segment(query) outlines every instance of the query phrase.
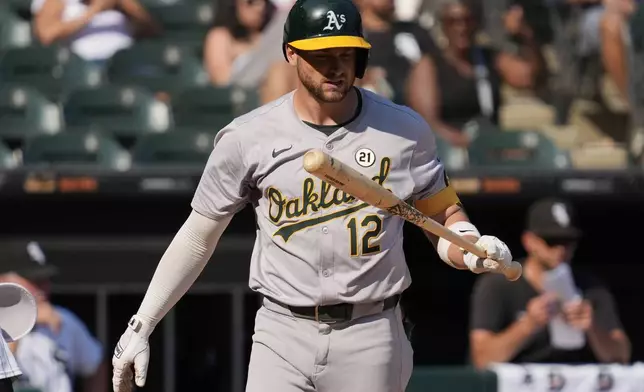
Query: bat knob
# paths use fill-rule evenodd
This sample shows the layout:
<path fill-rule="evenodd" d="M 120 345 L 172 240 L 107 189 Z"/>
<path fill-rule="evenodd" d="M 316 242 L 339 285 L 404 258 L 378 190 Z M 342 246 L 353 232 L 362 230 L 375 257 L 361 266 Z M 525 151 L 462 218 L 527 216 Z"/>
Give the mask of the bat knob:
<path fill-rule="evenodd" d="M 329 158 L 327 154 L 322 151 L 318 149 L 312 149 L 305 153 L 303 160 L 303 166 L 306 171 L 310 173 L 315 173 L 321 169 L 327 162 Z"/>
<path fill-rule="evenodd" d="M 522 275 L 522 266 L 519 262 L 513 261 L 511 265 L 504 271 L 504 274 L 508 280 L 513 281 L 515 281 L 519 279 Z"/>

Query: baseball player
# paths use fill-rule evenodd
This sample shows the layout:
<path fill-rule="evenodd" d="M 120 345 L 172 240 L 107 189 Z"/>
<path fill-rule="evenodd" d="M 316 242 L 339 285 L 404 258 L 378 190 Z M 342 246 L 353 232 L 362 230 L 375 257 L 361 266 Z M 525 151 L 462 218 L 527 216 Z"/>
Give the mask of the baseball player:
<path fill-rule="evenodd" d="M 363 37 L 360 14 L 351 0 L 298 0 L 293 6 L 284 25 L 284 56 L 298 73 L 298 89 L 233 121 L 219 132 L 191 205 L 193 209 L 162 257 L 138 312 L 132 316 L 113 353 L 113 391 L 129 392 L 134 384 L 144 386 L 150 357 L 149 336 L 166 313 L 175 305 L 200 275 L 232 217 L 248 203 L 254 208 L 258 228 L 250 269 L 249 287 L 263 296 L 263 306 L 257 311 L 246 391 L 313 392 L 404 392 L 412 372 L 413 352 L 403 328 L 399 298 L 411 282 L 403 251 L 403 219 L 363 203 L 307 173 L 302 166 L 303 154 L 317 147 L 373 179 L 455 232 L 476 242 L 505 270 L 513 260 L 507 245 L 493 236 L 482 236 L 468 219 L 436 153 L 435 139 L 431 129 L 416 112 L 352 85 L 365 73 L 370 45 Z M 487 272 L 483 260 L 427 233 L 442 260 L 452 267 L 478 273 Z"/>
<path fill-rule="evenodd" d="M 0 392 L 13 392 L 13 378 L 20 376 L 22 372 L 17 363 L 8 345 L 20 339 L 30 332 L 35 325 L 37 312 L 34 297 L 23 287 L 13 283 L 0 283 Z"/>

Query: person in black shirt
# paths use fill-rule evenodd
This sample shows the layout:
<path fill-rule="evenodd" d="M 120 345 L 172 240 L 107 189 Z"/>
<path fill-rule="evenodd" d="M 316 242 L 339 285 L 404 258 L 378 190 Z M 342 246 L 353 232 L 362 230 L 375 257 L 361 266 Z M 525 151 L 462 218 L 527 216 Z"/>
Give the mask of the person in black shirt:
<path fill-rule="evenodd" d="M 478 29 L 475 16 L 468 4 L 460 0 L 450 0 L 440 7 L 438 17 L 444 41 L 439 52 L 427 58 L 414 70 L 416 81 L 410 88 L 409 105 L 427 120 L 439 137 L 455 147 L 468 147 L 471 138 L 463 132 L 464 125 L 474 119 L 484 119 L 494 125 L 498 125 L 499 111 L 501 104 L 501 86 L 505 83 L 513 87 L 524 89 L 533 87 L 538 75 L 542 72 L 544 61 L 538 46 L 533 37 L 533 32 L 524 21 L 522 8 L 516 6 L 510 9 L 505 16 L 505 29 L 522 44 L 518 54 L 483 47 L 476 42 L 476 36 Z"/>
<path fill-rule="evenodd" d="M 393 0 L 357 0 L 356 3 L 360 8 L 365 36 L 372 45 L 368 66 L 365 77 L 361 82 L 361 86 L 383 95 L 399 104 L 407 105 L 405 94 L 407 83 L 414 83 L 408 79 L 411 71 L 424 55 L 437 53 L 438 49 L 428 31 L 424 29 L 416 22 L 403 22 L 395 19 L 395 5 Z"/>
<path fill-rule="evenodd" d="M 573 211 L 571 205 L 564 201 L 555 199 L 545 199 L 532 204 L 528 213 L 528 226 L 521 239 L 528 256 L 523 262 L 524 272 L 522 278 L 514 282 L 507 281 L 503 276 L 492 274 L 479 277 L 475 284 L 471 300 L 470 331 L 470 357 L 476 367 L 483 368 L 493 362 L 530 363 L 627 363 L 630 359 L 630 342 L 622 327 L 613 298 L 608 288 L 596 278 L 573 263 L 569 265 L 574 284 L 582 297 L 581 301 L 559 302 L 555 294 L 544 290 L 544 281 L 548 273 L 563 263 L 569 263 L 574 254 L 575 245 L 580 235 L 580 230 L 573 225 Z M 581 348 L 566 350 L 552 346 L 548 325 L 557 314 L 563 315 L 563 319 L 570 325 L 585 332 L 585 342 Z"/>

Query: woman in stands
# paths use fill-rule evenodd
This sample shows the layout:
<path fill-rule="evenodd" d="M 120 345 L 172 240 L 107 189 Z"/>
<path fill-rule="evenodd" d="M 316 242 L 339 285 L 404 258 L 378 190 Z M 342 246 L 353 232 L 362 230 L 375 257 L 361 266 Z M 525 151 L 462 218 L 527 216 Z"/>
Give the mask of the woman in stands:
<path fill-rule="evenodd" d="M 248 87 L 258 84 L 263 77 L 265 70 L 255 66 L 270 52 L 262 53 L 263 45 L 258 45 L 262 40 L 262 36 L 272 19 L 276 8 L 270 0 L 220 0 L 214 26 L 207 35 L 204 47 L 204 65 L 213 84 L 220 86 L 226 86 L 230 84 L 236 84 Z"/>
<path fill-rule="evenodd" d="M 31 6 L 35 36 L 44 45 L 61 44 L 69 46 L 74 53 L 86 60 L 101 64 L 110 59 L 117 51 L 131 46 L 135 38 L 158 33 L 159 28 L 147 11 L 142 7 L 138 0 L 33 0 Z"/>
<path fill-rule="evenodd" d="M 498 124 L 499 109 L 501 105 L 500 86 L 504 83 L 516 88 L 531 88 L 542 67 L 543 60 L 530 28 L 524 23 L 522 9 L 516 6 L 508 11 L 505 19 L 507 32 L 520 42 L 520 55 L 497 51 L 479 45 L 474 41 L 477 32 L 475 20 L 470 7 L 462 1 L 452 0 L 439 9 L 439 20 L 443 35 L 442 50 L 431 56 L 427 56 L 411 71 L 420 74 L 410 80 L 425 80 L 424 84 L 416 82 L 408 87 L 408 104 L 425 117 L 439 136 L 453 146 L 466 147 L 471 139 L 462 129 L 465 124 L 474 119 L 484 119 L 495 125 Z"/>

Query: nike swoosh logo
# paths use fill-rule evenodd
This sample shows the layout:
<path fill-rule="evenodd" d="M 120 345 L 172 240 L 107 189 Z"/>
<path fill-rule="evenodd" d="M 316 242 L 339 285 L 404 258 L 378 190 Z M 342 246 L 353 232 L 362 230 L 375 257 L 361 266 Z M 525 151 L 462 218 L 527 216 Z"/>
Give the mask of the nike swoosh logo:
<path fill-rule="evenodd" d="M 457 230 L 461 233 L 474 233 L 474 231 L 472 230 Z"/>
<path fill-rule="evenodd" d="M 279 150 L 276 151 L 274 148 L 272 152 L 272 157 L 275 158 L 279 155 L 291 149 L 292 147 L 292 145 L 289 146 L 289 147 Z"/>

